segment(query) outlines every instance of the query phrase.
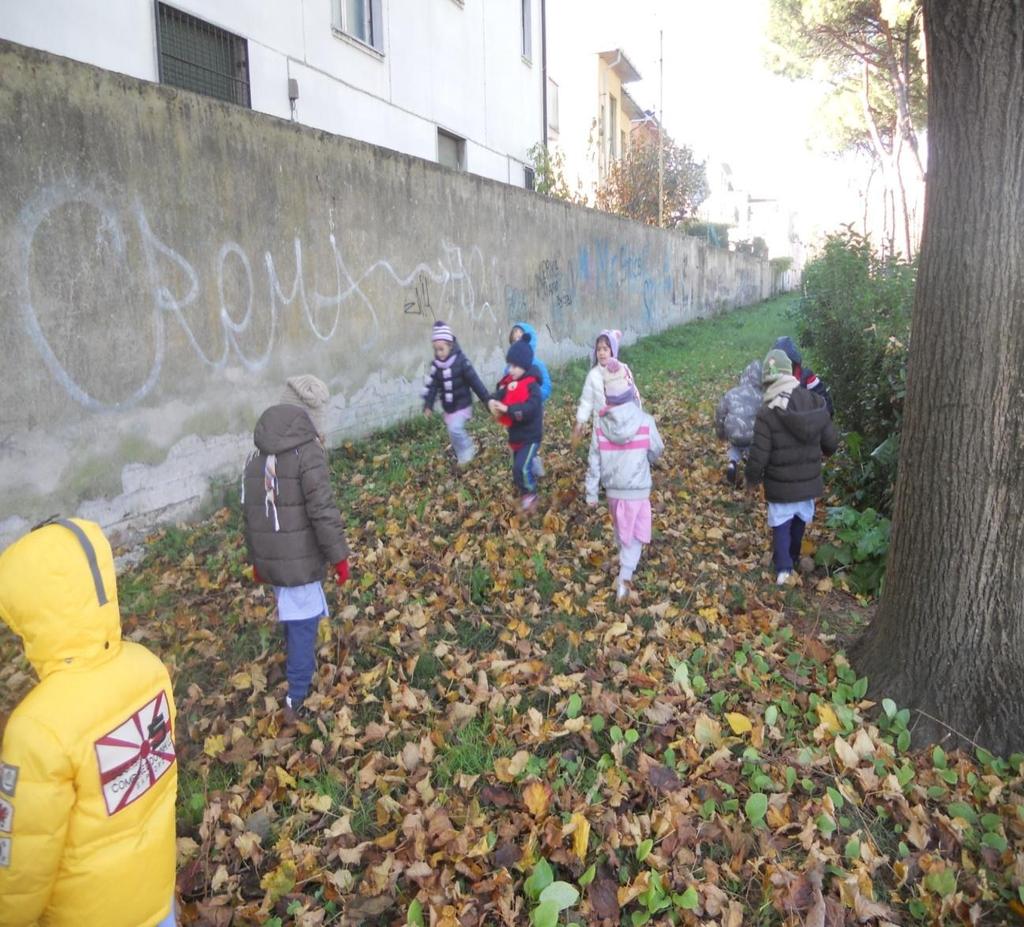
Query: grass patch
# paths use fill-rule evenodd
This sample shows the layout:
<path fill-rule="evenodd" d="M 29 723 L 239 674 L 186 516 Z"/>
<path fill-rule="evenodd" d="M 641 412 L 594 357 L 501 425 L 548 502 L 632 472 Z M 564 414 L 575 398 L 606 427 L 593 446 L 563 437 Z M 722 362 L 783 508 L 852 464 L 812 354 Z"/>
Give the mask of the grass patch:
<path fill-rule="evenodd" d="M 433 782 L 437 788 L 449 788 L 460 775 L 481 775 L 491 770 L 496 758 L 512 756 L 515 749 L 514 743 L 497 728 L 493 716 L 484 715 L 466 723 L 462 728 L 449 734 L 450 743 L 435 757 Z"/>

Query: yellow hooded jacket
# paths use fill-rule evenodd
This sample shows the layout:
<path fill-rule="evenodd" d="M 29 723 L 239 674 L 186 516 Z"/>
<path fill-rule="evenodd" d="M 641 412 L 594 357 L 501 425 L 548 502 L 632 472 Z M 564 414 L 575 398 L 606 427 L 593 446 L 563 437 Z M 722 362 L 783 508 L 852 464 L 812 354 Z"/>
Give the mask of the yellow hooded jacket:
<path fill-rule="evenodd" d="M 0 555 L 0 617 L 20 638 L 41 681 L 12 712 L 5 730 L 0 757 L 0 927 L 40 924 L 55 927 L 151 927 L 170 912 L 175 879 L 175 807 L 177 772 L 172 730 L 175 714 L 170 677 L 160 660 L 141 645 L 122 640 L 112 551 L 98 524 L 75 519 L 49 524 L 26 535 Z"/>

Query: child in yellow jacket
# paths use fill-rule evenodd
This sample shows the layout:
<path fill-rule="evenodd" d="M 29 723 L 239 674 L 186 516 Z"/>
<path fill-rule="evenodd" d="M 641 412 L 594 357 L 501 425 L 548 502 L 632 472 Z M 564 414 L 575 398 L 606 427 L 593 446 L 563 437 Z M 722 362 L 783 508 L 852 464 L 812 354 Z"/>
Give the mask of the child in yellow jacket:
<path fill-rule="evenodd" d="M 122 640 L 114 563 L 110 546 L 98 524 L 78 519 L 58 519 L 29 532 L 0 555 L 0 617 L 21 640 L 40 681 L 10 714 L 0 750 L 0 926 L 19 927 L 41 923 L 54 927 L 164 927 L 174 924 L 176 757 L 174 743 L 175 710 L 169 674 L 159 659 L 142 645 Z"/>

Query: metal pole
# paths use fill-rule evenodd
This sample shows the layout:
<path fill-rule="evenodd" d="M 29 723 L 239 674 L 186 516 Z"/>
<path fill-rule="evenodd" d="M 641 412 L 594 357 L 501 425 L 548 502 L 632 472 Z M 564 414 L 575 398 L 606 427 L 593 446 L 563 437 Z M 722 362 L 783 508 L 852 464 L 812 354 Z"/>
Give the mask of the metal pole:
<path fill-rule="evenodd" d="M 547 63 L 546 0 L 541 0 L 540 6 L 541 14 L 541 54 L 542 58 L 541 67 L 542 97 L 542 134 L 541 139 L 545 156 L 548 150 L 548 86 Z"/>
<path fill-rule="evenodd" d="M 664 166 L 662 129 L 663 117 L 663 30 L 659 30 L 659 76 L 660 92 L 658 127 L 658 223 L 659 227 L 664 227 L 664 210 L 663 206 L 664 190 Z"/>

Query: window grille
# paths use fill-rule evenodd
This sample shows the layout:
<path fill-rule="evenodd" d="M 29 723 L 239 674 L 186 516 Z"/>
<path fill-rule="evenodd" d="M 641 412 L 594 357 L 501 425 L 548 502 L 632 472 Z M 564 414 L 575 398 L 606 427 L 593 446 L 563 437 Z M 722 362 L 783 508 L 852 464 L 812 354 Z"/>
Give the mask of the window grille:
<path fill-rule="evenodd" d="M 198 18 L 161 3 L 157 3 L 157 33 L 160 82 L 244 106 L 250 107 L 250 95 L 247 44 L 245 39 L 210 24 Z"/>
<path fill-rule="evenodd" d="M 535 191 L 535 170 L 529 167 L 524 167 L 524 186 L 526 190 Z"/>

